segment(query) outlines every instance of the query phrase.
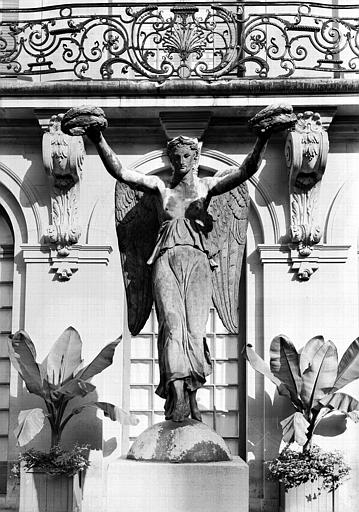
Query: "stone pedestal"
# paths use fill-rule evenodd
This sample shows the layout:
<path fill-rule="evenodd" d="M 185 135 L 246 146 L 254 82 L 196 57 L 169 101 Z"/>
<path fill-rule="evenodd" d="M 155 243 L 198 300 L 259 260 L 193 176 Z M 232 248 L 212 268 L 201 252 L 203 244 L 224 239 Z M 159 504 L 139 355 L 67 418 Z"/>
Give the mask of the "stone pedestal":
<path fill-rule="evenodd" d="M 109 465 L 107 477 L 107 503 L 106 512 L 117 512 L 121 510 L 128 512 L 188 512 L 193 511 L 220 512 L 248 512 L 248 497 L 249 493 L 248 474 L 248 465 L 238 457 L 234 457 L 232 461 L 199 463 L 179 463 L 138 461 L 119 459 Z"/>

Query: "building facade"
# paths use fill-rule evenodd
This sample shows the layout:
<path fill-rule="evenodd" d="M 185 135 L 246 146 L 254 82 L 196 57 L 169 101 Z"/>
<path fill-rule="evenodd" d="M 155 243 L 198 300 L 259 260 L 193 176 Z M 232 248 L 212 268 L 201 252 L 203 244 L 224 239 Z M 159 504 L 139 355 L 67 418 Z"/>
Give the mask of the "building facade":
<path fill-rule="evenodd" d="M 125 298 L 114 221 L 114 180 L 107 174 L 93 145 L 85 138 L 71 143 L 61 135 L 58 116 L 73 106 L 94 105 L 103 108 L 108 120 L 107 139 L 125 166 L 145 174 L 167 175 L 170 167 L 166 151 L 166 140 L 180 134 L 196 137 L 201 141 L 200 173 L 207 176 L 242 162 L 256 139 L 248 128 L 248 120 L 266 105 L 290 103 L 300 120 L 295 133 L 277 133 L 270 141 L 261 168 L 248 184 L 251 201 L 246 253 L 241 280 L 240 335 L 228 335 L 213 308 L 208 323 L 208 340 L 215 371 L 198 396 L 204 420 L 223 436 L 233 454 L 242 456 L 249 464 L 250 511 L 278 511 L 279 488 L 266 480 L 264 462 L 278 455 L 281 437 L 280 421 L 286 416 L 287 402 L 277 395 L 273 386 L 247 368 L 241 351 L 248 342 L 268 361 L 270 341 L 276 334 L 286 334 L 299 350 L 311 337 L 320 334 L 336 343 L 340 355 L 358 335 L 358 255 L 359 81 L 356 69 L 359 53 L 355 7 L 336 2 L 321 7 L 293 2 L 221 2 L 221 6 L 205 2 L 147 5 L 137 2 L 62 2 L 43 1 L 31 9 L 25 1 L 3 2 L 0 11 L 0 368 L 0 509 L 16 509 L 19 495 L 9 470 L 19 451 L 13 433 L 19 412 L 40 403 L 29 394 L 8 361 L 7 335 L 25 328 L 36 345 L 39 361 L 43 360 L 53 342 L 67 326 L 73 325 L 82 335 L 84 359 L 89 361 L 105 344 L 123 334 L 113 365 L 94 379 L 98 398 L 117 404 L 136 414 L 140 421 L 136 427 L 123 427 L 94 412 L 76 417 L 70 423 L 63 443 L 89 442 L 91 464 L 84 483 L 84 511 L 105 511 L 107 464 L 126 452 L 133 439 L 147 427 L 163 419 L 163 400 L 153 394 L 158 381 L 155 311 L 139 336 L 132 339 L 127 327 Z M 320 446 L 341 448 L 352 468 L 351 479 L 342 487 L 340 497 L 348 512 L 356 510 L 359 469 L 358 427 L 348 421 L 347 430 L 338 437 L 316 437 Z M 65 192 L 59 183 L 57 145 L 71 161 L 72 187 Z M 48 430 L 36 437 L 32 445 L 45 449 L 49 444 Z M 355 382 L 347 392 L 358 398 L 359 388 Z"/>

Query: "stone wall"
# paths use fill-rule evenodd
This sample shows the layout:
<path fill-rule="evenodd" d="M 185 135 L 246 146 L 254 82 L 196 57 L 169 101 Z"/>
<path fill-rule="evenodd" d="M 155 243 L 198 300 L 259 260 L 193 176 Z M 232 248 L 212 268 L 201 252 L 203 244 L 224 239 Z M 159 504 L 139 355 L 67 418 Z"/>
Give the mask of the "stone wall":
<path fill-rule="evenodd" d="M 209 87 L 195 87 L 182 97 L 182 91 L 168 83 L 166 94 L 158 94 L 150 86 L 147 94 L 130 83 L 122 97 L 119 92 L 122 84 L 105 83 L 101 96 L 97 85 L 52 84 L 40 88 L 32 95 L 30 84 L 21 85 L 8 81 L 0 105 L 0 201 L 11 219 L 15 241 L 15 259 L 13 329 L 25 328 L 36 344 L 39 361 L 44 358 L 50 346 L 67 326 L 72 325 L 81 333 L 85 361 L 96 355 L 102 346 L 116 338 L 122 331 L 129 340 L 125 319 L 124 295 L 114 225 L 114 181 L 107 173 L 90 143 L 86 142 L 86 156 L 83 164 L 79 207 L 82 235 L 65 260 L 73 274 L 67 282 L 58 279 L 59 258 L 43 241 L 50 219 L 50 186 L 44 167 L 41 148 L 42 130 L 52 115 L 64 111 L 71 106 L 86 103 L 104 107 L 109 119 L 108 139 L 124 165 L 146 173 L 167 170 L 168 161 L 164 151 L 166 136 L 160 122 L 160 112 L 188 112 L 188 123 L 181 126 L 185 135 L 191 128 L 192 112 L 211 112 L 210 120 L 205 132 L 200 165 L 208 173 L 242 162 L 254 141 L 246 126 L 247 119 L 266 104 L 286 101 L 295 105 L 295 111 L 318 110 L 328 118 L 330 150 L 318 200 L 318 221 L 323 231 L 323 239 L 313 250 L 312 261 L 317 267 L 308 281 L 298 281 L 295 267 L 296 252 L 289 247 L 289 203 L 288 174 L 285 158 L 285 135 L 278 135 L 270 142 L 262 167 L 249 184 L 251 203 L 246 269 L 247 282 L 246 319 L 247 340 L 268 360 L 271 338 L 280 333 L 286 334 L 299 349 L 314 335 L 321 334 L 335 342 L 340 354 L 358 334 L 358 260 L 357 256 L 359 140 L 357 134 L 359 111 L 349 83 L 339 83 L 336 93 L 331 82 L 327 84 L 329 94 L 323 95 L 324 83 L 309 84 L 307 94 L 298 94 L 301 84 L 295 83 L 291 89 L 291 97 L 282 89 L 273 97 L 273 83 L 264 91 L 262 82 L 255 95 L 252 83 L 246 91 L 219 84 L 213 96 Z M 250 494 L 251 510 L 278 510 L 278 489 L 264 480 L 263 462 L 276 455 L 280 442 L 280 420 L 285 418 L 286 404 L 269 384 L 248 369 L 248 458 L 250 469 Z M 107 462 L 122 453 L 125 442 L 120 427 L 95 412 L 74 419 L 64 440 L 69 443 L 75 440 L 92 442 L 91 465 L 85 480 L 85 512 L 103 510 Z M 128 385 L 128 341 L 118 348 L 113 366 L 94 380 L 100 398 L 120 405 L 127 401 L 122 392 Z M 350 489 L 357 489 L 359 454 L 357 426 L 348 424 L 348 431 L 336 438 L 317 438 L 320 445 L 340 447 L 353 467 Z M 15 460 L 17 451 L 12 433 L 19 410 L 32 407 L 13 369 L 11 387 L 10 459 Z M 349 491 L 342 495 L 348 511 L 355 511 L 356 494 Z M 48 441 L 48 433 L 35 438 L 34 445 L 44 447 Z M 350 392 L 359 398 L 359 386 L 354 384 Z"/>

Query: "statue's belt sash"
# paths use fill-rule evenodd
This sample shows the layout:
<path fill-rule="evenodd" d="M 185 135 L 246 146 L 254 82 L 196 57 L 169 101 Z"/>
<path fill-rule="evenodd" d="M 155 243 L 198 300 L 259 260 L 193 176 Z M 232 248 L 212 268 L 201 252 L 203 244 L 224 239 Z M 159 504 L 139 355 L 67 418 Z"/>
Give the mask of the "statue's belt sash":
<path fill-rule="evenodd" d="M 188 245 L 196 248 L 202 251 L 209 257 L 209 251 L 207 245 L 206 235 L 201 230 L 202 226 L 197 221 L 186 218 L 175 218 L 177 219 L 167 220 L 161 225 L 155 247 L 150 257 L 146 263 L 150 265 L 167 250 L 176 246 L 181 245 L 181 246 Z"/>

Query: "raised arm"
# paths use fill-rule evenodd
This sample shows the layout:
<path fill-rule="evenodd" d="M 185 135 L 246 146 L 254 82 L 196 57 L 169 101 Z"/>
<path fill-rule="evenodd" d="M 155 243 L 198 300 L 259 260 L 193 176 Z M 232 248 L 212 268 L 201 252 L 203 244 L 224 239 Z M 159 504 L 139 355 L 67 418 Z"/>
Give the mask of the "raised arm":
<path fill-rule="evenodd" d="M 96 147 L 98 152 L 105 167 L 111 176 L 118 180 L 139 190 L 149 190 L 161 192 L 165 187 L 161 179 L 155 176 L 148 176 L 133 170 L 125 169 L 118 157 L 109 146 L 103 136 L 102 132 L 107 126 L 107 121 L 104 113 L 101 108 L 92 106 L 84 105 L 72 108 L 65 113 L 62 119 L 61 126 L 63 132 L 71 136 L 82 135 L 86 134 Z"/>
<path fill-rule="evenodd" d="M 258 169 L 261 163 L 267 145 L 268 139 L 268 135 L 260 135 L 257 139 L 252 151 L 248 154 L 243 163 L 237 167 L 231 167 L 228 173 L 219 177 L 207 178 L 209 196 L 213 196 L 222 194 L 238 186 L 252 176 Z"/>
<path fill-rule="evenodd" d="M 221 176 L 207 179 L 208 192 L 209 196 L 222 194 L 236 187 L 251 177 L 258 169 L 261 163 L 268 140 L 271 134 L 286 129 L 290 129 L 295 125 L 297 118 L 293 111 L 292 106 L 283 104 L 281 105 L 272 105 L 267 107 L 256 114 L 249 122 L 249 126 L 252 131 L 257 134 L 257 140 L 251 152 L 246 158 L 241 166 L 230 168 L 229 172 L 225 173 Z"/>
<path fill-rule="evenodd" d="M 124 168 L 119 158 L 110 147 L 106 141 L 101 131 L 91 129 L 87 130 L 87 135 L 94 144 L 105 167 L 109 174 L 117 180 L 132 186 L 137 189 L 143 191 L 145 190 L 160 191 L 164 188 L 164 184 L 162 180 L 156 176 L 145 175 L 136 171 Z"/>

